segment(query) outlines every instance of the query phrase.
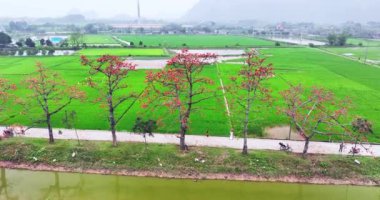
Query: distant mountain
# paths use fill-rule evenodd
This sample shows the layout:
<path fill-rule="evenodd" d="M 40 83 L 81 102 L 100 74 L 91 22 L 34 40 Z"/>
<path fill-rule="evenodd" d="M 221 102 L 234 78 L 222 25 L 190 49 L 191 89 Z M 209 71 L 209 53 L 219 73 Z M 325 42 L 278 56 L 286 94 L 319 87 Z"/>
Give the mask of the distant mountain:
<path fill-rule="evenodd" d="M 98 14 L 94 11 L 92 10 L 88 10 L 82 11 L 78 9 L 72 9 L 66 14 L 69 15 L 82 15 L 87 19 L 94 19 L 98 18 Z"/>
<path fill-rule="evenodd" d="M 85 23 L 86 21 L 86 20 L 85 16 L 78 14 L 75 14 L 71 15 L 67 15 L 62 17 L 52 18 L 48 17 L 44 18 L 38 18 L 34 19 L 32 18 L 28 20 L 28 21 L 40 23 L 46 23 L 63 24 L 76 24 Z"/>
<path fill-rule="evenodd" d="M 349 21 L 365 22 L 370 21 L 380 21 L 380 11 L 379 13 L 380 4 L 380 0 L 201 0 L 181 19 L 184 21 L 206 21 L 228 22 L 244 20 L 257 20 L 271 22 L 279 22 L 283 21 L 298 22 L 334 23 L 339 23 Z"/>

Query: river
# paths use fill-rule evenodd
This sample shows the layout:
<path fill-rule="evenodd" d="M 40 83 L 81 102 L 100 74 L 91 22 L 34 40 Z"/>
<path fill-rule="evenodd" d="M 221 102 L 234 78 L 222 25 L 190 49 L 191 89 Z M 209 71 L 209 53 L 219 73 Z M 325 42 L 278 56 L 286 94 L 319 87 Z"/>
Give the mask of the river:
<path fill-rule="evenodd" d="M 356 200 L 360 199 L 365 200 L 380 200 L 380 188 L 374 187 L 338 186 L 305 185 L 299 184 L 269 183 L 261 183 L 230 181 L 208 181 L 176 180 L 149 178 L 79 174 L 47 172 L 38 172 L 1 169 L 0 196 L 0 200 L 48 200 L 126 200 L 236 200 Z"/>

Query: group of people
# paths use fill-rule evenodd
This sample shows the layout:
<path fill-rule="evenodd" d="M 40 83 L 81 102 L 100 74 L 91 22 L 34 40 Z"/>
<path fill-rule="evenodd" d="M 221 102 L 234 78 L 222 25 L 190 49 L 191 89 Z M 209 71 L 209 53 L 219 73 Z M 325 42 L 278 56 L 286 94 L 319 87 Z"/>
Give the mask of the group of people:
<path fill-rule="evenodd" d="M 0 140 L 14 137 L 16 135 L 25 135 L 25 131 L 26 131 L 24 127 L 18 126 L 9 126 L 11 127 L 6 127 L 6 128 L 0 136 Z"/>
<path fill-rule="evenodd" d="M 280 146 L 280 150 L 283 151 L 292 151 L 292 149 L 289 144 L 285 144 L 281 142 L 279 144 Z M 359 149 L 356 145 L 350 149 L 349 154 L 359 154 L 360 152 L 360 147 Z M 339 147 L 339 153 L 343 153 L 343 152 L 346 148 L 346 146 L 344 142 L 342 142 Z"/>

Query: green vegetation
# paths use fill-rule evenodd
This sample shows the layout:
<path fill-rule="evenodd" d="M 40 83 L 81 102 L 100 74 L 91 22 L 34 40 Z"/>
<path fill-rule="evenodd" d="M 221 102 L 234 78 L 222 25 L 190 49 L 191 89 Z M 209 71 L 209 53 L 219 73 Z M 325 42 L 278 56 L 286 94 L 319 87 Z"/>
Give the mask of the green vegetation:
<path fill-rule="evenodd" d="M 12 41 L 11 37 L 5 33 L 4 32 L 0 32 L 0 45 L 7 45 L 11 43 Z"/>
<path fill-rule="evenodd" d="M 116 40 L 111 37 L 113 36 L 107 35 L 85 35 L 84 38 L 84 42 L 89 45 L 96 44 L 119 44 Z"/>
<path fill-rule="evenodd" d="M 162 49 L 146 49 L 140 48 L 142 49 L 136 48 L 137 49 L 133 48 L 128 49 L 124 48 L 111 48 L 113 49 L 107 48 L 103 48 L 105 49 L 84 49 L 78 52 L 78 54 L 82 55 L 91 56 L 98 56 L 107 54 L 111 55 L 122 56 L 165 56 L 168 54 Z"/>
<path fill-rule="evenodd" d="M 346 43 L 350 45 L 361 46 L 360 44 L 362 44 L 362 46 L 375 46 L 379 47 L 380 45 L 380 40 L 370 39 L 353 38 L 349 38 Z"/>
<path fill-rule="evenodd" d="M 293 176 L 301 178 L 308 178 L 312 177 L 340 179 L 360 179 L 376 181 L 380 181 L 380 161 L 378 158 L 362 157 L 358 158 L 352 157 L 312 155 L 304 159 L 299 155 L 282 152 L 262 151 L 255 151 L 245 157 L 238 151 L 232 149 L 212 148 L 194 148 L 188 153 L 178 152 L 176 145 L 163 145 L 149 144 L 146 150 L 144 144 L 133 143 L 121 144 L 116 148 L 105 142 L 84 142 L 79 147 L 75 141 L 58 141 L 53 145 L 48 145 L 45 140 L 37 139 L 30 139 L 14 138 L 0 142 L 0 161 L 10 161 L 15 163 L 36 164 L 44 164 L 69 168 L 94 169 L 108 169 L 114 171 L 122 170 L 137 171 L 165 172 L 182 175 L 202 173 L 214 173 L 247 174 L 270 178 L 274 178 L 288 176 Z M 361 166 L 355 163 L 355 159 L 360 160 Z M 196 159 L 200 159 L 197 163 Z M 204 163 L 200 162 L 204 159 Z"/>
<path fill-rule="evenodd" d="M 284 104 L 278 92 L 289 88 L 289 84 L 302 84 L 306 87 L 318 86 L 326 88 L 333 91 L 337 97 L 343 99 L 349 96 L 352 101 L 352 113 L 351 117 L 360 116 L 366 117 L 373 122 L 375 134 L 369 136 L 370 141 L 379 143 L 380 139 L 379 129 L 380 131 L 380 82 L 378 78 L 380 75 L 380 69 L 343 58 L 325 53 L 317 49 L 305 48 L 288 48 L 286 49 L 264 49 L 260 51 L 262 55 L 268 57 L 267 61 L 273 63 L 275 68 L 276 78 L 269 79 L 269 83 L 273 89 L 272 95 L 275 99 L 272 106 L 266 107 L 260 106 L 256 108 L 260 116 L 251 123 L 251 129 L 258 135 L 263 132 L 263 128 L 268 127 L 288 124 L 287 119 L 277 111 L 277 107 Z M 223 80 L 228 86 L 230 76 L 237 73 L 240 69 L 240 65 L 224 63 L 219 65 Z M 241 128 L 242 113 L 232 111 L 234 128 L 237 132 L 241 132 Z M 232 101 L 232 96 L 228 98 Z"/>
<path fill-rule="evenodd" d="M 36 68 L 34 66 L 37 61 L 41 61 L 48 68 L 61 74 L 69 85 L 79 84 L 81 88 L 87 92 L 87 98 L 84 102 L 76 101 L 66 108 L 68 111 L 75 110 L 77 114 L 76 128 L 81 129 L 108 130 L 107 114 L 106 110 L 102 104 L 93 102 L 99 97 L 99 91 L 89 88 L 86 83 L 86 79 L 88 76 L 88 67 L 81 66 L 79 56 L 63 56 L 61 57 L 0 57 L 0 78 L 7 78 L 13 83 L 17 84 L 18 89 L 15 93 L 15 95 L 26 100 L 30 92 L 26 88 L 24 81 L 30 74 L 34 73 Z M 228 120 L 225 111 L 224 105 L 222 101 L 217 99 L 211 99 L 198 105 L 206 109 L 194 113 L 190 120 L 191 125 L 190 134 L 207 134 L 218 136 L 228 136 L 229 132 Z M 176 116 L 172 114 L 165 108 L 156 108 L 152 110 L 143 109 L 140 100 L 133 107 L 129 113 L 120 123 L 117 130 L 132 130 L 134 124 L 137 117 L 144 117 L 149 116 L 150 119 L 156 119 L 160 121 L 158 132 L 169 133 L 178 133 L 179 129 Z M 126 92 L 131 90 L 139 93 L 145 89 L 146 85 L 145 80 L 146 70 L 138 70 L 131 73 L 127 81 L 130 87 L 125 90 Z M 27 115 L 20 115 L 8 121 L 8 124 L 16 123 L 26 125 L 31 125 L 34 119 L 41 119 L 42 112 L 36 106 L 29 110 Z M 204 72 L 206 76 L 211 78 L 216 84 L 214 87 L 219 87 L 218 83 L 217 75 L 215 67 L 207 67 Z M 53 123 L 53 127 L 60 128 L 66 127 L 62 121 L 64 113 L 60 112 L 52 119 Z M 20 105 L 9 104 L 12 113 L 19 113 L 22 108 Z M 126 105 L 120 108 L 120 112 L 124 111 L 132 102 L 128 102 Z M 222 92 L 217 93 L 220 97 Z"/>
<path fill-rule="evenodd" d="M 345 46 L 347 41 L 347 36 L 344 34 L 329 34 L 327 38 L 328 44 L 331 46 Z"/>
<path fill-rule="evenodd" d="M 380 48 L 378 47 L 368 47 L 370 48 L 364 47 L 351 47 L 349 48 L 326 48 L 325 50 L 341 55 L 350 57 L 355 58 L 359 60 L 364 61 L 367 54 L 367 59 L 375 61 L 378 61 L 380 65 Z"/>
<path fill-rule="evenodd" d="M 260 50 L 261 54 L 268 57 L 268 62 L 274 63 L 276 77 L 269 80 L 267 84 L 272 84 L 274 101 L 272 106 L 266 107 L 260 106 L 256 108 L 259 115 L 253 118 L 250 129 L 251 137 L 262 137 L 265 128 L 282 125 L 287 125 L 288 121 L 285 116 L 279 113 L 277 107 L 283 105 L 279 92 L 289 88 L 289 84 L 302 84 L 307 88 L 317 86 L 332 90 L 338 98 L 342 99 L 348 96 L 352 99 L 352 107 L 351 118 L 361 116 L 373 122 L 375 133 L 369 136 L 370 142 L 380 142 L 380 83 L 378 79 L 380 75 L 380 69 L 337 56 L 326 53 L 318 49 L 306 48 L 271 48 Z M 93 101 L 98 97 L 98 91 L 90 88 L 85 83 L 88 76 L 88 68 L 81 66 L 79 56 L 64 56 L 60 57 L 0 57 L 0 78 L 6 78 L 17 84 L 18 90 L 14 93 L 20 98 L 27 99 L 29 92 L 25 88 L 24 80 L 35 71 L 35 61 L 40 61 L 50 69 L 59 72 L 70 85 L 79 84 L 81 88 L 87 92 L 88 98 L 83 102 L 76 101 L 67 108 L 68 111 L 74 110 L 78 113 L 76 128 L 83 129 L 108 130 L 107 115 L 103 106 Z M 217 136 L 228 136 L 230 129 L 223 100 L 217 98 L 206 101 L 199 105 L 199 109 L 191 117 L 190 134 L 195 134 Z M 157 120 L 159 125 L 157 132 L 168 133 L 178 133 L 179 129 L 177 116 L 164 108 L 144 109 L 140 100 L 133 105 L 131 112 L 119 123 L 118 130 L 132 130 L 136 118 L 140 117 Z M 146 88 L 145 78 L 147 70 L 138 70 L 130 74 L 128 81 L 130 86 L 126 91 L 134 91 L 139 93 Z M 9 120 L 7 124 L 17 123 L 18 124 L 31 125 L 33 119 L 39 119 L 42 113 L 36 108 L 31 108 L 26 115 L 18 116 Z M 229 84 L 230 77 L 238 73 L 241 65 L 223 63 L 218 65 L 225 86 Z M 109 49 L 111 54 L 122 51 L 149 55 L 153 51 L 158 54 L 164 52 L 162 49 Z M 242 114 L 232 108 L 233 120 L 233 127 L 237 135 L 241 137 L 242 121 Z M 213 66 L 205 67 L 204 76 L 211 78 L 216 83 L 212 87 L 220 87 L 217 68 Z M 53 118 L 53 126 L 57 128 L 65 128 L 62 122 L 63 112 Z M 82 51 L 91 55 L 101 54 L 108 49 L 88 49 Z M 21 106 L 10 104 L 12 114 L 21 111 Z M 222 90 L 217 94 L 222 97 Z M 232 97 L 228 96 L 230 102 Z M 329 138 L 319 138 L 324 140 Z"/>
<path fill-rule="evenodd" d="M 180 48 L 186 47 L 195 48 L 215 48 L 238 47 L 253 47 L 270 46 L 274 46 L 275 42 L 264 40 L 246 36 L 222 35 L 129 35 L 120 37 L 121 39 L 129 42 L 133 42 L 135 46 L 139 46 L 141 41 L 143 46 L 144 45 L 151 47 L 157 47 Z"/>

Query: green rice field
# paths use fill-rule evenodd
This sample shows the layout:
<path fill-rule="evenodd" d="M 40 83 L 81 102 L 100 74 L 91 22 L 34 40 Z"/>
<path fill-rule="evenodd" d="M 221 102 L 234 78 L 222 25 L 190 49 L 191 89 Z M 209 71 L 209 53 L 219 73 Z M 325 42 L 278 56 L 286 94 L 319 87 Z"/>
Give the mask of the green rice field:
<path fill-rule="evenodd" d="M 91 35 L 89 34 L 84 36 L 85 43 L 88 44 L 119 44 L 115 39 L 113 39 L 111 35 Z"/>
<path fill-rule="evenodd" d="M 367 57 L 367 59 L 374 61 L 378 61 L 380 65 L 380 47 L 351 47 L 349 48 L 326 48 L 325 50 L 341 55 L 358 59 L 359 60 L 365 60 L 366 55 Z"/>
<path fill-rule="evenodd" d="M 273 63 L 276 71 L 276 77 L 267 82 L 273 90 L 274 104 L 268 108 L 262 105 L 256 108 L 258 114 L 253 116 L 253 120 L 250 129 L 253 137 L 260 137 L 265 127 L 281 126 L 287 124 L 286 118 L 279 114 L 277 109 L 282 103 L 279 92 L 288 88 L 290 84 L 302 84 L 309 88 L 313 86 L 320 86 L 334 91 L 339 98 L 345 98 L 350 97 L 353 103 L 351 117 L 360 116 L 367 118 L 373 122 L 375 134 L 370 136 L 370 140 L 374 142 L 380 142 L 380 69 L 341 57 L 329 54 L 314 48 L 267 48 L 259 50 L 262 55 L 268 57 L 268 62 Z M 107 112 L 98 104 L 93 102 L 99 92 L 86 86 L 85 82 L 89 69 L 80 65 L 79 55 L 74 56 L 50 57 L 0 57 L 0 77 L 8 79 L 18 85 L 15 95 L 21 98 L 27 99 L 29 92 L 25 87 L 23 80 L 33 74 L 35 62 L 40 61 L 52 70 L 59 72 L 69 84 L 79 84 L 87 93 L 89 98 L 84 102 L 75 102 L 66 110 L 74 110 L 78 113 L 77 128 L 82 129 L 97 129 L 102 130 L 107 129 Z M 207 133 L 216 136 L 229 136 L 230 127 L 223 99 L 215 98 L 207 101 L 199 105 L 199 110 L 191 116 L 191 126 L 190 133 L 202 135 Z M 131 130 L 135 119 L 139 116 L 160 120 L 160 127 L 158 131 L 164 133 L 178 133 L 177 117 L 171 114 L 164 108 L 155 108 L 149 111 L 141 108 L 142 102 L 138 101 L 133 107 L 131 111 L 118 126 L 118 130 Z M 212 79 L 216 84 L 212 86 L 219 91 L 219 96 L 223 96 L 219 84 L 218 69 L 225 85 L 229 85 L 230 77 L 238 73 L 240 65 L 232 63 L 222 63 L 215 66 L 210 66 L 205 68 L 203 75 Z M 103 49 L 89 49 L 81 51 L 81 54 L 94 56 L 108 52 L 116 53 L 122 51 L 117 55 L 125 55 L 131 52 L 137 55 L 156 55 L 165 52 L 161 49 Z M 142 92 L 145 88 L 145 70 L 139 70 L 130 74 L 128 81 L 130 86 L 126 91 Z M 10 123 L 24 124 L 28 125 L 43 113 L 36 107 L 29 110 L 28 114 L 11 119 Z M 239 136 L 242 125 L 241 121 L 242 115 L 238 110 L 232 109 L 232 120 L 234 129 Z M 53 118 L 55 127 L 64 128 L 62 121 L 63 112 Z M 20 106 L 12 105 L 12 112 L 17 112 L 21 110 Z M 228 100 L 232 98 L 227 95 Z"/>
<path fill-rule="evenodd" d="M 374 40 L 376 39 L 370 39 L 354 38 L 350 38 L 347 40 L 347 44 L 352 45 L 359 46 L 360 42 L 363 46 L 375 46 L 380 47 L 380 39 Z"/>
<path fill-rule="evenodd" d="M 77 53 L 81 55 L 92 56 L 98 56 L 106 54 L 118 56 L 166 56 L 167 54 L 165 50 L 163 49 L 159 49 L 141 48 L 98 48 L 96 49 L 85 49 L 81 50 Z"/>
<path fill-rule="evenodd" d="M 238 47 L 251 47 L 270 46 L 274 46 L 275 42 L 259 39 L 247 36 L 223 35 L 128 35 L 120 37 L 121 39 L 129 42 L 133 42 L 137 46 L 142 41 L 144 46 L 153 47 L 157 47 L 180 48 L 186 47 L 195 48 L 215 48 Z"/>
<path fill-rule="evenodd" d="M 375 134 L 370 136 L 371 140 L 380 142 L 380 83 L 379 79 L 380 75 L 380 69 L 354 61 L 325 53 L 316 49 L 306 48 L 290 48 L 286 49 L 267 49 L 259 51 L 268 58 L 268 62 L 273 63 L 276 71 L 276 78 L 271 79 L 268 83 L 273 88 L 273 96 L 276 100 L 272 106 L 268 107 L 258 107 L 258 115 L 252 116 L 255 117 L 251 129 L 258 133 L 265 127 L 270 127 L 287 124 L 287 119 L 278 113 L 277 106 L 283 105 L 279 92 L 288 88 L 290 84 L 302 84 L 306 87 L 318 86 L 326 88 L 332 91 L 341 99 L 349 97 L 352 100 L 351 117 L 360 116 L 367 118 L 374 123 Z M 224 82 L 228 85 L 229 77 L 233 74 L 238 73 L 239 65 L 226 63 L 219 65 Z M 236 129 L 241 128 L 239 121 L 242 119 L 241 112 L 235 112 L 233 119 Z"/>
<path fill-rule="evenodd" d="M 77 112 L 77 129 L 89 129 L 104 130 L 108 129 L 107 118 L 108 115 L 105 109 L 99 104 L 93 101 L 98 97 L 99 91 L 87 87 L 85 81 L 88 76 L 88 67 L 81 66 L 79 56 L 68 56 L 66 57 L 28 57 L 24 58 L 14 57 L 0 57 L 0 77 L 9 79 L 12 82 L 17 84 L 18 89 L 15 93 L 17 97 L 27 100 L 30 93 L 26 88 L 24 80 L 32 75 L 35 69 L 34 66 L 37 61 L 41 62 L 50 69 L 60 73 L 65 80 L 70 84 L 80 85 L 81 88 L 86 91 L 88 96 L 85 102 L 76 101 L 67 108 L 68 112 L 73 110 Z M 202 103 L 201 107 L 207 108 L 207 110 L 194 113 L 191 120 L 192 126 L 189 133 L 198 134 L 209 134 L 222 136 L 226 136 L 230 133 L 224 108 L 223 102 L 217 99 L 211 99 Z M 120 130 L 131 130 L 137 117 L 148 117 L 160 120 L 160 125 L 159 132 L 168 133 L 174 133 L 178 132 L 177 117 L 170 114 L 166 108 L 156 108 L 152 110 L 146 110 L 141 108 L 142 102 L 138 101 L 133 107 L 131 111 L 122 121 L 117 128 Z M 130 87 L 123 92 L 133 91 L 139 93 L 146 88 L 145 82 L 146 70 L 138 70 L 130 74 L 128 81 Z M 28 111 L 27 115 L 18 116 L 7 123 L 13 124 L 13 123 L 30 125 L 35 119 L 41 119 L 42 111 L 36 106 Z M 204 76 L 209 77 L 218 83 L 217 75 L 215 67 L 207 67 L 204 72 Z M 53 121 L 54 127 L 59 127 L 64 128 L 62 120 L 64 115 L 64 111 L 53 117 Z M 11 112 L 17 113 L 22 110 L 20 106 L 11 104 Z M 120 108 L 120 113 L 133 102 L 129 102 Z M 212 87 L 219 88 L 217 84 Z M 219 96 L 222 95 L 220 90 Z"/>

